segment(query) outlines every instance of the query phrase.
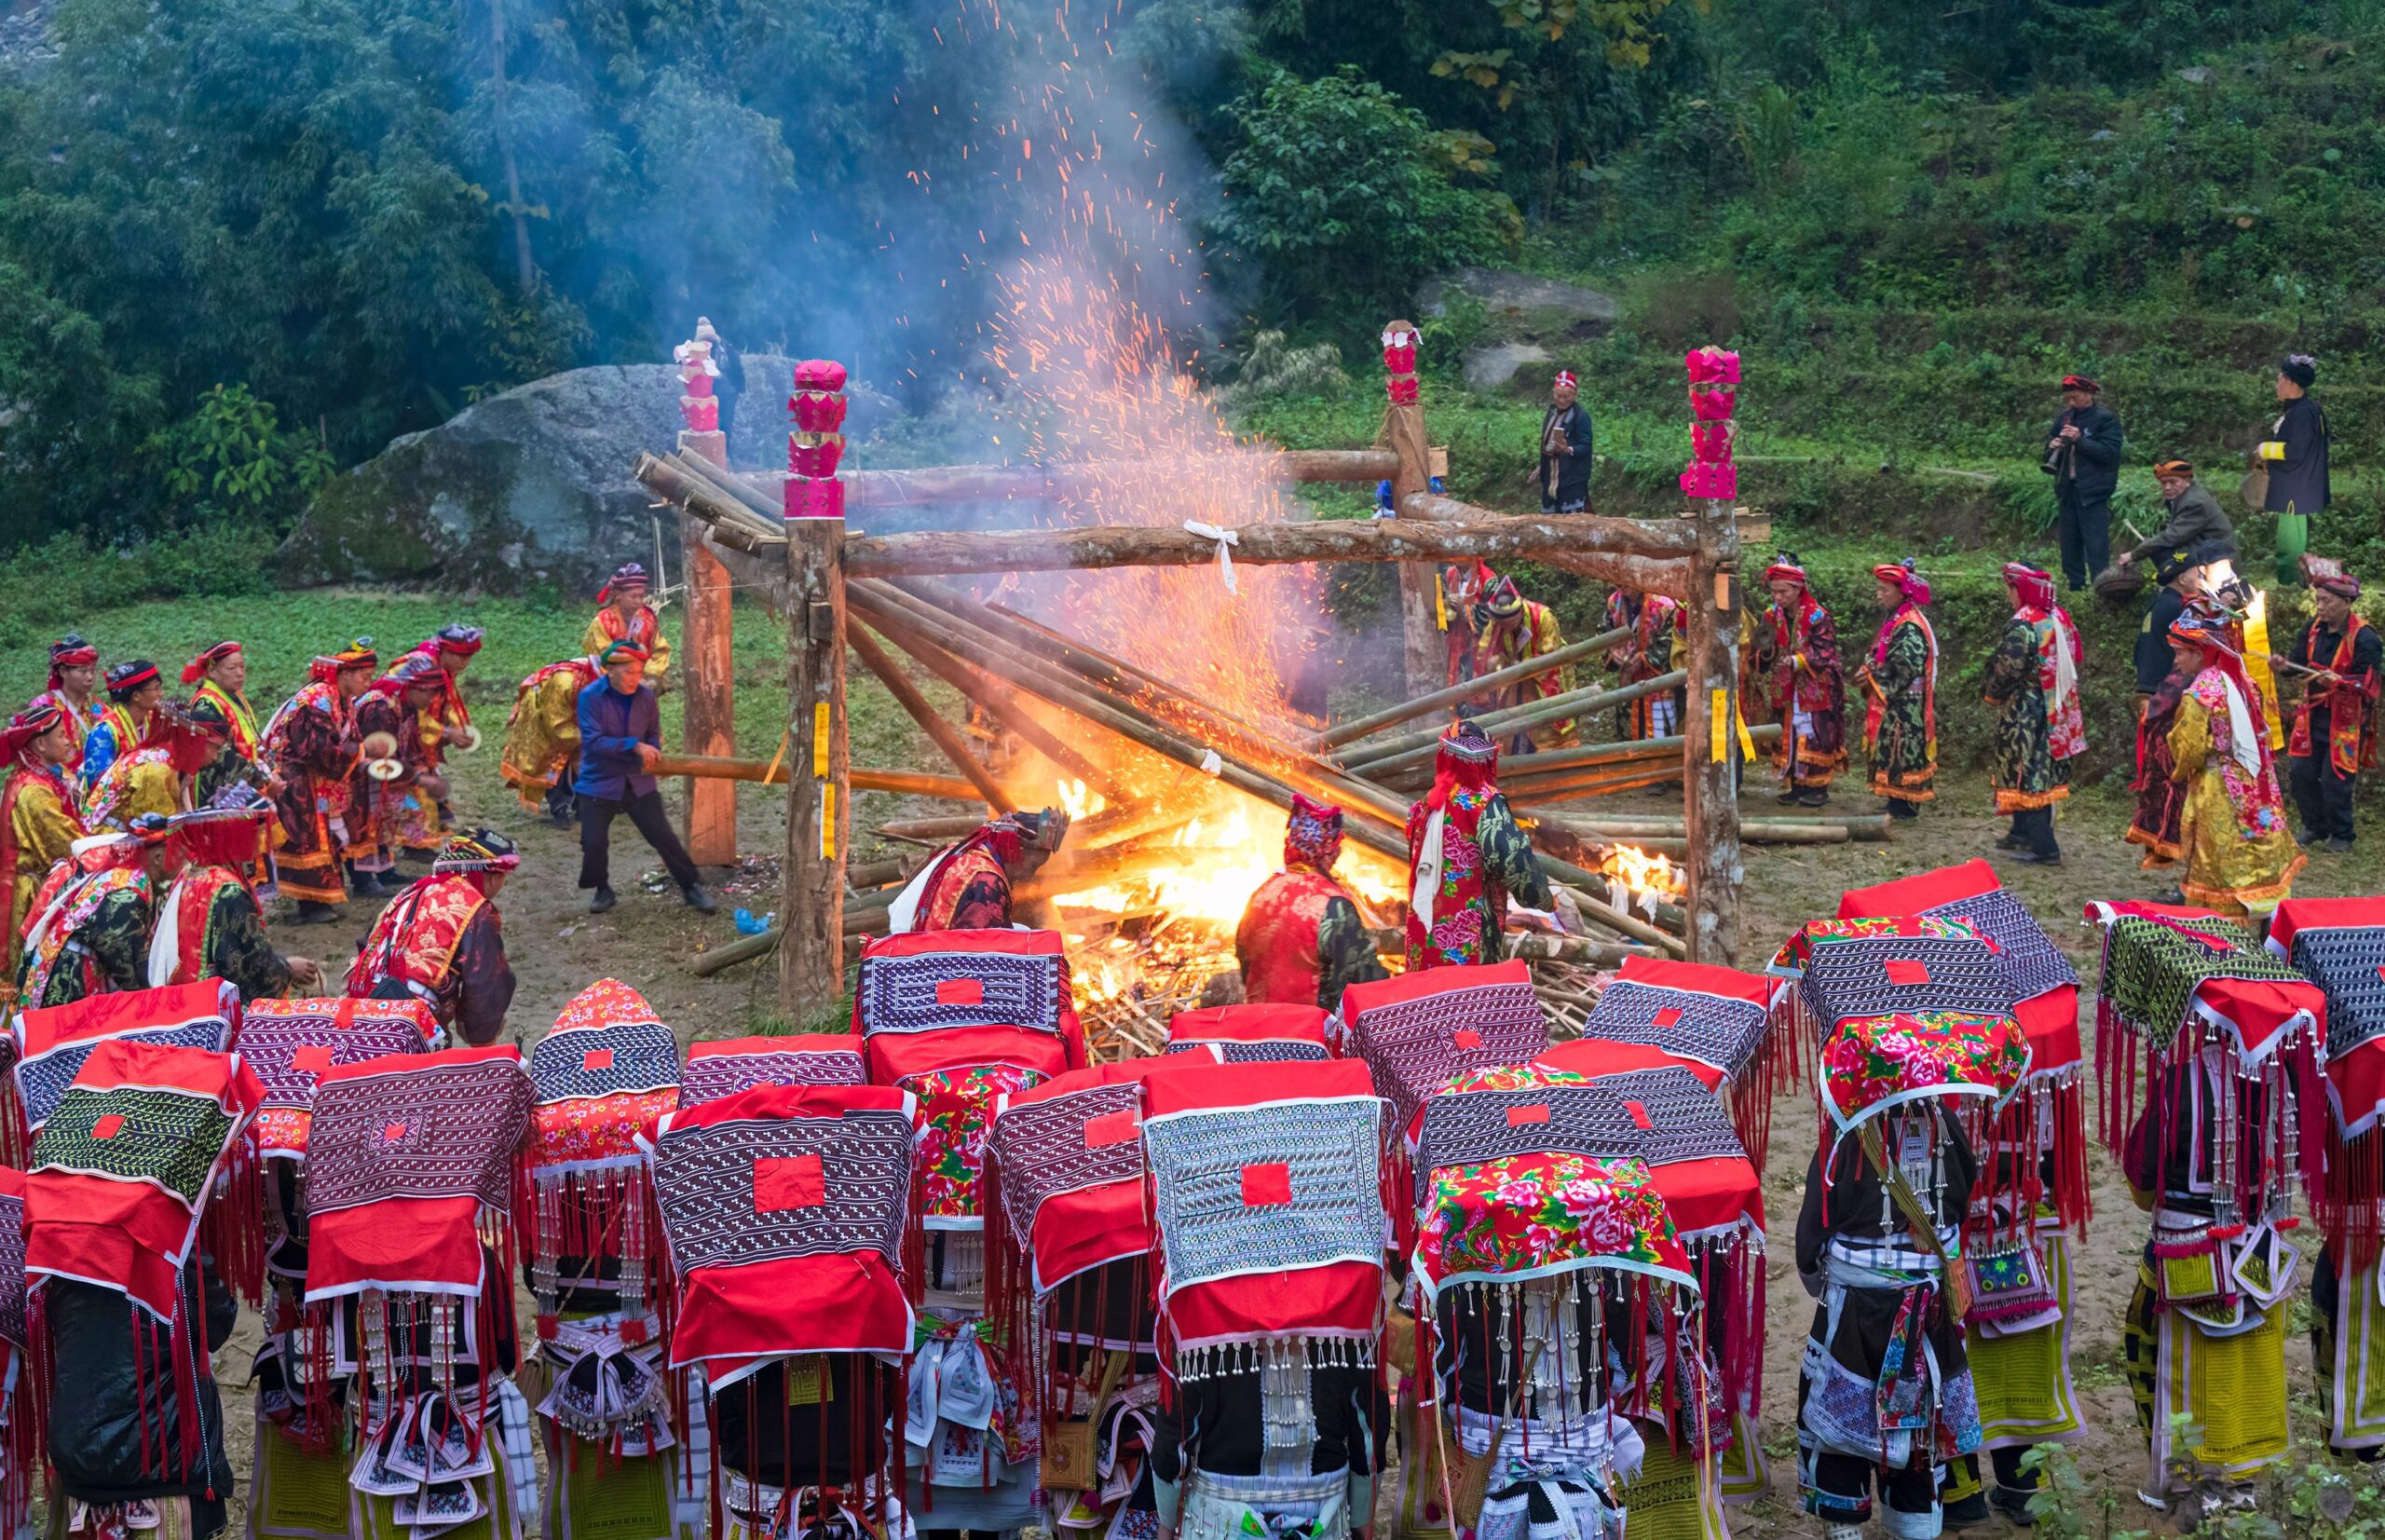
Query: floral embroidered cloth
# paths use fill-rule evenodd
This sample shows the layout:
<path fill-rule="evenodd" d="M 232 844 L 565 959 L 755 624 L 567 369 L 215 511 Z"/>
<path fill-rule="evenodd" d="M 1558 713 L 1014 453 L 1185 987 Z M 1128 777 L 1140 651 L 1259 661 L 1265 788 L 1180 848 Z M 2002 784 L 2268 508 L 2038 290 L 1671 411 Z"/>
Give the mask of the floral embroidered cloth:
<path fill-rule="evenodd" d="M 986 1143 L 992 1125 L 995 1105 L 1004 1097 L 1028 1090 L 1045 1077 L 1033 1069 L 1014 1064 L 990 1062 L 937 1070 L 906 1077 L 898 1083 L 918 1100 L 916 1183 L 920 1214 L 928 1229 L 975 1228 L 983 1222 L 980 1183 Z"/>
<path fill-rule="evenodd" d="M 1815 947 L 1836 940 L 1916 937 L 1928 938 L 1980 937 L 1977 928 L 1956 920 L 1894 915 L 1837 919 L 1806 922 L 1779 947 L 1765 970 L 1775 976 L 1796 978 L 1802 976 L 1809 963 Z"/>
<path fill-rule="evenodd" d="M 1650 1274 L 1692 1285 L 1687 1255 L 1645 1164 L 1635 1159 L 1604 1161 L 1560 1151 L 1538 1151 L 1435 1169 L 1420 1222 L 1414 1266 L 1428 1296 L 1466 1276 L 1514 1280 L 1598 1266 Z"/>
<path fill-rule="evenodd" d="M 2004 1100 L 2028 1071 L 2027 1040 L 2009 1015 L 1927 1009 L 1881 1016 L 1845 1018 L 1824 1039 L 1821 1055 L 1823 1105 L 1843 1133 L 1886 1110 L 1921 1097 L 1968 1096 Z"/>

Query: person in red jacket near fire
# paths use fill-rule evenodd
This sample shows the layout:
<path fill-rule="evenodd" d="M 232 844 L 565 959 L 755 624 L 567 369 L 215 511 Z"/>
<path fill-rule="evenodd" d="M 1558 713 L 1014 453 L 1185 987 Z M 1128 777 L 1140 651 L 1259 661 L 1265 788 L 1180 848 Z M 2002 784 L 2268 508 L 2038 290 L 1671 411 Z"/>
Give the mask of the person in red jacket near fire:
<path fill-rule="evenodd" d="M 1249 900 L 1234 935 L 1247 1002 L 1312 1004 L 1335 1012 L 1347 985 L 1385 978 L 1370 930 L 1353 900 L 1331 874 L 1343 844 L 1343 811 L 1336 805 L 1315 802 L 1295 792 L 1284 844 L 1284 869 L 1264 881 Z"/>

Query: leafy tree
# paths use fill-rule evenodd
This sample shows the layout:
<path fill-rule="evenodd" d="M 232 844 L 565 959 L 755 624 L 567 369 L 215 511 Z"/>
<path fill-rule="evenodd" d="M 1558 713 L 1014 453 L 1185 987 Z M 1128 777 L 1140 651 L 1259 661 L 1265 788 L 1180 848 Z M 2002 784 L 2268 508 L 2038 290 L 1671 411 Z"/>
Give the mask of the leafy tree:
<path fill-rule="evenodd" d="M 1425 117 L 1349 67 L 1312 82 L 1279 73 L 1231 109 L 1241 143 L 1221 168 L 1228 197 L 1219 217 L 1220 233 L 1233 252 L 1261 266 L 1268 312 L 1310 320 L 1330 314 L 1356 338 L 1406 307 L 1418 280 L 1435 271 L 1492 256 L 1508 235 L 1512 210 L 1494 195 L 1456 187 Z"/>

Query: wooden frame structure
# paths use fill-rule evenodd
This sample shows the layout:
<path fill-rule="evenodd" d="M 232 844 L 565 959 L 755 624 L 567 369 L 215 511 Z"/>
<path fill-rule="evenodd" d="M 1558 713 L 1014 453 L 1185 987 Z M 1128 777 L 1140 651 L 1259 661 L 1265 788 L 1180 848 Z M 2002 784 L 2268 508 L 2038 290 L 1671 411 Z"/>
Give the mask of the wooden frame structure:
<path fill-rule="evenodd" d="M 778 992 L 783 1008 L 797 1015 L 841 993 L 852 771 L 846 727 L 848 654 L 857 652 L 879 677 L 902 676 L 869 636 L 850 631 L 849 598 L 880 634 L 900 645 L 923 622 L 881 579 L 1213 563 L 1219 542 L 1181 527 L 1138 526 L 850 535 L 843 517 L 784 518 L 783 535 L 764 534 L 769 500 L 749 483 L 685 452 L 673 459 L 641 457 L 635 479 L 688 513 L 689 633 L 710 643 L 688 658 L 691 692 L 699 668 L 717 671 L 725 698 L 728 580 L 766 592 L 787 621 L 790 735 Z M 1405 653 L 1413 694 L 1439 693 L 1442 648 L 1431 609 L 1435 565 L 1448 560 L 1522 558 L 1682 602 L 1687 640 L 1682 780 L 1685 801 L 1685 936 L 1672 947 L 1697 961 L 1737 962 L 1742 857 L 1737 788 L 1740 767 L 1738 688 L 1741 592 L 1738 526 L 1728 508 L 1715 503 L 1673 521 L 1506 515 L 1429 493 L 1429 451 L 1421 405 L 1395 387 L 1381 449 L 1283 453 L 1274 464 L 1282 481 L 1392 482 L 1392 519 L 1239 526 L 1232 556 L 1240 564 L 1374 561 L 1402 563 Z M 856 509 L 1048 497 L 1066 490 L 1070 471 L 961 467 L 849 477 L 846 506 Z M 1284 786 L 1302 784 L 1394 828 L 1406 809 L 1369 784 L 1338 776 L 1314 761 L 1274 781 L 1226 756 L 1220 778 L 1240 790 L 1282 801 Z M 1086 708 L 1087 719 L 1190 763 L 1197 748 Z M 1383 829 L 1354 817 L 1352 838 L 1404 857 Z M 696 582 L 699 561 L 720 569 L 721 579 Z M 1047 758 L 1074 753 L 1044 733 Z M 999 678 L 993 660 L 965 660 Z M 1657 933 L 1624 919 L 1624 934 Z M 925 703 L 902 698 L 916 717 Z"/>

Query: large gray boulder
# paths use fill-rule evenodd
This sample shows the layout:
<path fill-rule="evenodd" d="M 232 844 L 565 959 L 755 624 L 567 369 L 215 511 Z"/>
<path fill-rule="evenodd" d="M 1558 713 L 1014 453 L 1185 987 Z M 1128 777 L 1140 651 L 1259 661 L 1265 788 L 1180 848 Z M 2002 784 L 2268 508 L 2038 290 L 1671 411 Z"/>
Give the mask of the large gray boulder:
<path fill-rule="evenodd" d="M 440 427 L 405 436 L 322 488 L 282 550 L 283 575 L 293 583 L 422 583 L 449 588 L 514 592 L 549 584 L 585 589 L 626 559 L 652 559 L 654 499 L 630 477 L 639 453 L 670 451 L 681 429 L 677 372 L 664 363 L 581 367 L 476 402 Z M 745 358 L 744 386 L 732 424 L 732 461 L 741 470 L 784 465 L 791 360 L 757 353 Z M 878 400 L 857 389 L 848 431 L 865 431 Z M 666 542 L 675 553 L 677 534 L 666 511 Z"/>
<path fill-rule="evenodd" d="M 1505 269 L 1468 266 L 1425 282 L 1417 295 L 1424 313 L 1436 318 L 1447 315 L 1450 293 L 1455 290 L 1479 302 L 1501 330 L 1532 334 L 1549 331 L 1574 341 L 1603 334 L 1621 315 L 1618 301 L 1605 293 L 1547 278 Z"/>

